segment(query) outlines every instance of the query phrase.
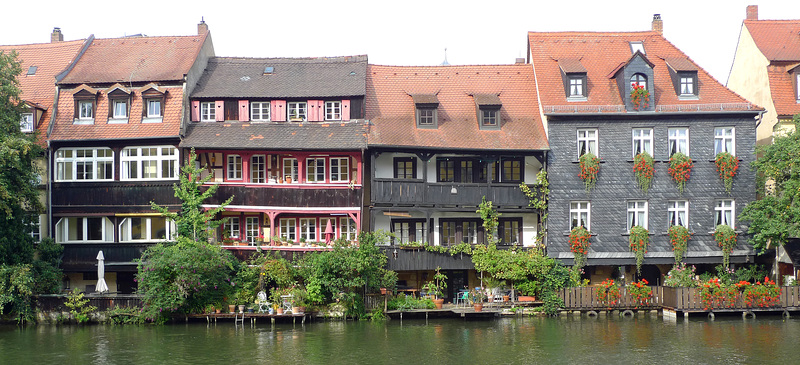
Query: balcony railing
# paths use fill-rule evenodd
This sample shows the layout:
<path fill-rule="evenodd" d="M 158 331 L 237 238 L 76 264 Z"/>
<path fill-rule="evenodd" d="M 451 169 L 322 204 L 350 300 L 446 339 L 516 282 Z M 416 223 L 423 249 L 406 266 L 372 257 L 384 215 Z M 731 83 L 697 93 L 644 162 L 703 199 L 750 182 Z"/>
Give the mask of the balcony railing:
<path fill-rule="evenodd" d="M 116 212 L 139 212 L 143 209 L 149 210 L 151 201 L 161 205 L 180 205 L 179 200 L 174 195 L 173 185 L 176 181 L 160 182 L 82 182 L 54 183 L 53 187 L 52 202 L 54 213 L 66 213 L 70 212 L 89 213 L 96 211 L 105 211 L 110 207 L 115 207 Z"/>
<path fill-rule="evenodd" d="M 372 203 L 401 205 L 410 204 L 465 205 L 479 205 L 483 196 L 497 206 L 528 206 L 528 199 L 520 190 L 518 184 L 510 183 L 488 185 L 487 183 L 427 183 L 420 181 L 413 181 L 390 179 L 373 179 L 371 190 Z"/>
<path fill-rule="evenodd" d="M 207 200 L 205 204 L 219 204 L 232 196 L 234 197 L 230 205 L 269 206 L 312 207 L 361 207 L 361 187 L 356 187 L 343 189 L 339 188 L 333 189 L 322 186 L 320 188 L 288 189 L 277 186 L 265 186 L 251 187 L 239 185 L 220 185 L 215 195 Z"/>

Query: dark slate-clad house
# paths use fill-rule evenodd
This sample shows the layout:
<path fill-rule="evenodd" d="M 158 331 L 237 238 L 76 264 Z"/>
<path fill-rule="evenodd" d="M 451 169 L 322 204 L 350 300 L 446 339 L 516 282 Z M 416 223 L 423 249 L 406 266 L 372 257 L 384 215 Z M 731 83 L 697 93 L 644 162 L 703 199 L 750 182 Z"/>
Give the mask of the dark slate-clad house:
<path fill-rule="evenodd" d="M 178 182 L 178 173 L 181 159 L 178 146 L 188 98 L 208 59 L 214 54 L 213 45 L 205 23 L 198 24 L 198 35 L 187 36 L 143 37 L 139 36 L 105 39 L 90 39 L 88 47 L 72 69 L 57 84 L 60 91 L 56 116 L 48 126 L 51 221 L 52 237 L 64 247 L 63 268 L 68 277 L 66 288 L 77 287 L 93 293 L 97 278 L 97 252 L 103 250 L 106 266 L 106 281 L 111 292 L 130 293 L 137 287 L 133 277 L 138 267 L 135 261 L 150 244 L 175 238 L 174 223 L 151 210 L 151 201 L 176 211 L 180 207 L 173 191 L 173 184 Z"/>
<path fill-rule="evenodd" d="M 533 184 L 543 167 L 548 146 L 536 101 L 533 74 L 529 64 L 521 63 L 512 65 L 411 67 L 370 65 L 367 80 L 367 116 L 371 123 L 369 137 L 370 214 L 369 223 L 370 230 L 385 230 L 394 233 L 394 245 L 416 245 L 423 243 L 439 246 L 485 243 L 486 239 L 480 216 L 476 211 L 484 196 L 500 212 L 498 234 L 501 246 L 536 246 L 541 212 L 527 206 L 529 201 L 519 188 L 520 183 Z M 479 286 L 470 258 L 455 260 L 447 254 L 443 262 L 424 250 L 417 252 L 394 248 L 390 248 L 389 268 L 399 272 L 401 283 L 418 289 L 439 265 L 448 275 L 449 299 L 459 288 Z"/>
<path fill-rule="evenodd" d="M 738 243 L 731 256 L 731 263 L 752 262 L 754 253 L 742 234 L 747 228 L 735 218 L 746 204 L 755 199 L 754 175 L 749 166 L 754 157 L 756 123 L 762 109 L 748 102 L 723 86 L 663 37 L 661 16 L 655 15 L 651 32 L 589 32 L 529 33 L 530 58 L 536 77 L 542 112 L 546 117 L 551 152 L 548 156 L 548 171 L 551 183 L 548 228 L 548 254 L 570 265 L 574 259 L 567 239 L 571 228 L 581 225 L 592 232 L 586 273 L 593 281 L 623 275 L 629 280 L 635 271 L 635 257 L 629 246 L 629 229 L 637 224 L 649 230 L 651 239 L 641 275 L 656 284 L 675 262 L 667 231 L 671 225 L 684 225 L 693 233 L 683 262 L 713 266 L 722 262 L 722 251 L 711 235 L 717 225 L 726 223 L 739 232 Z M 676 152 L 681 152 L 693 158 L 694 166 L 684 192 L 679 191 L 667 172 L 670 156 Z M 644 150 L 654 157 L 655 176 L 647 194 L 638 188 L 633 171 L 634 156 Z M 729 152 L 739 159 L 739 167 L 731 192 L 727 192 L 716 170 L 714 159 L 718 152 Z M 579 156 L 591 152 L 601 159 L 597 185 L 588 194 L 579 176 Z M 633 84 L 644 87 L 650 95 L 649 105 L 637 108 L 631 100 Z"/>
<path fill-rule="evenodd" d="M 227 220 L 214 239 L 231 249 L 252 250 L 257 246 L 280 242 L 286 245 L 307 247 L 337 238 L 352 240 L 361 228 L 363 154 L 366 148 L 366 124 L 364 118 L 366 55 L 325 58 L 212 58 L 191 99 L 191 122 L 187 126 L 181 146 L 186 154 L 189 147 L 196 150 L 199 165 L 207 167 L 206 173 L 214 176 L 210 183 L 221 184 L 216 196 L 207 202 L 209 208 L 217 206 L 230 197 L 235 197 L 222 216 Z"/>

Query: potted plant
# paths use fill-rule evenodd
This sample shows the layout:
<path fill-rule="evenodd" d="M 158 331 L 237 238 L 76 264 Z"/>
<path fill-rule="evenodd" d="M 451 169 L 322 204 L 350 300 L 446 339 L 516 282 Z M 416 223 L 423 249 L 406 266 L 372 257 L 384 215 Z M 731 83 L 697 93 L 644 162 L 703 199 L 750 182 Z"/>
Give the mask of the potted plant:
<path fill-rule="evenodd" d="M 272 304 L 272 308 L 278 315 L 282 315 L 284 310 L 283 309 L 283 305 L 282 290 L 277 288 L 273 288 L 270 295 L 269 299 Z"/>
<path fill-rule="evenodd" d="M 631 228 L 629 239 L 630 248 L 635 254 L 637 270 L 637 273 L 641 273 L 641 267 L 643 263 L 645 254 L 648 250 L 649 240 L 649 231 L 641 226 L 637 225 Z"/>
<path fill-rule="evenodd" d="M 305 312 L 308 294 L 305 287 L 296 285 L 289 291 L 292 296 L 291 302 L 292 304 L 292 314 L 301 314 Z"/>
<path fill-rule="evenodd" d="M 739 163 L 737 158 L 731 154 L 727 152 L 721 152 L 716 155 L 715 162 L 720 179 L 722 179 L 724 183 L 726 192 L 731 193 L 733 179 L 737 172 Z"/>
<path fill-rule="evenodd" d="M 483 290 L 477 289 L 469 292 L 469 300 L 473 307 L 476 312 L 481 312 L 483 307 L 483 303 L 486 299 L 486 296 Z"/>
<path fill-rule="evenodd" d="M 686 227 L 678 225 L 674 225 L 669 227 L 668 232 L 669 239 L 673 247 L 674 255 L 676 264 L 681 263 L 688 244 L 688 240 L 691 238 L 691 234 Z"/>
<path fill-rule="evenodd" d="M 691 171 L 693 167 L 693 162 L 691 158 L 681 152 L 677 152 L 671 156 L 669 162 L 668 172 L 672 179 L 677 185 L 678 190 L 682 194 L 685 188 L 685 183 L 689 180 Z"/>
<path fill-rule="evenodd" d="M 579 178 L 584 181 L 585 185 L 586 193 L 588 194 L 594 186 L 596 182 L 599 171 L 600 165 L 600 161 L 592 152 L 587 152 L 580 157 L 579 162 L 580 167 Z"/>
<path fill-rule="evenodd" d="M 651 185 L 655 170 L 654 167 L 654 159 L 648 152 L 643 152 L 635 155 L 633 170 L 635 174 L 639 188 L 646 194 Z"/>
<path fill-rule="evenodd" d="M 574 257 L 574 267 L 578 269 L 584 267 L 587 261 L 588 250 L 590 245 L 589 238 L 590 240 L 591 233 L 582 226 L 577 226 L 571 230 L 569 237 L 570 249 L 573 253 Z"/>
<path fill-rule="evenodd" d="M 731 227 L 727 225 L 722 224 L 717 226 L 713 235 L 714 239 L 722 249 L 723 259 L 723 265 L 727 268 L 729 265 L 729 257 L 737 243 L 737 233 Z"/>
<path fill-rule="evenodd" d="M 635 110 L 638 111 L 641 109 L 647 109 L 649 105 L 650 98 L 649 91 L 643 86 L 636 83 L 631 83 L 631 91 L 630 93 L 631 101 Z"/>
<path fill-rule="evenodd" d="M 444 299 L 443 298 L 443 292 L 447 287 L 446 281 L 448 277 L 440 272 L 440 267 L 437 267 L 434 275 L 432 280 L 424 284 L 421 288 L 433 297 L 434 304 L 436 305 L 436 309 L 442 309 Z"/>

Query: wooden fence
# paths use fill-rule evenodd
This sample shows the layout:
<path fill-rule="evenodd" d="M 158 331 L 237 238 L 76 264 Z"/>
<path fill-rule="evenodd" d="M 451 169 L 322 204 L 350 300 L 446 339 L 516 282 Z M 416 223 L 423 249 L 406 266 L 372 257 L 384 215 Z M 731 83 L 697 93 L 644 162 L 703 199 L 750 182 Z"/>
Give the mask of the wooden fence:
<path fill-rule="evenodd" d="M 565 301 L 564 309 L 573 310 L 635 309 L 638 305 L 624 287 L 620 288 L 620 298 L 616 304 L 603 303 L 597 299 L 598 287 L 574 287 L 560 290 L 558 295 Z M 658 286 L 652 286 L 653 296 L 647 304 L 639 307 L 647 309 L 668 308 L 680 311 L 705 311 L 699 288 L 677 288 Z M 782 287 L 778 305 L 771 308 L 780 308 L 796 310 L 800 309 L 800 287 L 796 286 Z M 725 309 L 738 310 L 755 308 L 746 306 L 741 293 L 737 293 L 733 302 L 716 309 Z"/>
<path fill-rule="evenodd" d="M 86 295 L 83 299 L 89 299 L 88 305 L 97 307 L 99 311 L 104 311 L 108 309 L 112 309 L 116 306 L 123 308 L 142 308 L 142 303 L 141 296 L 137 295 L 127 295 L 119 294 L 117 295 Z M 52 311 L 68 311 L 69 309 L 64 304 L 69 296 L 57 294 L 55 295 L 41 295 L 37 296 L 35 301 L 37 309 L 47 312 Z"/>

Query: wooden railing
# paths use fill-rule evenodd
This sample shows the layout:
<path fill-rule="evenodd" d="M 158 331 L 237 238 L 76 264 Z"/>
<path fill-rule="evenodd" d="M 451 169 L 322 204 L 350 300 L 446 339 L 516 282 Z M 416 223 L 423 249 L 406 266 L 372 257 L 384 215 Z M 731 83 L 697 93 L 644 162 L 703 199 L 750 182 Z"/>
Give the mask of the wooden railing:
<path fill-rule="evenodd" d="M 620 298 L 616 304 L 611 305 L 607 303 L 600 302 L 597 298 L 598 287 L 576 287 L 559 290 L 559 296 L 565 301 L 564 310 L 592 310 L 615 309 L 636 309 L 636 303 L 624 287 L 620 288 Z M 703 304 L 699 288 L 678 288 L 658 286 L 653 286 L 653 296 L 648 304 L 638 308 L 668 308 L 680 311 L 703 311 L 707 310 Z M 771 308 L 800 308 L 800 287 L 796 286 L 782 287 L 778 305 Z M 738 293 L 732 303 L 721 308 L 713 309 L 731 309 L 735 310 L 757 308 L 746 306 L 741 293 Z"/>
<path fill-rule="evenodd" d="M 104 311 L 108 309 L 112 309 L 116 306 L 123 308 L 142 308 L 142 297 L 139 295 L 131 295 L 119 294 L 117 295 L 86 295 L 83 299 L 89 299 L 87 305 L 96 306 L 98 311 Z M 41 295 L 37 296 L 35 301 L 37 309 L 43 311 L 70 311 L 64 304 L 67 300 L 68 295 L 57 294 L 55 295 Z"/>
<path fill-rule="evenodd" d="M 478 205 L 481 197 L 485 196 L 487 200 L 491 200 L 495 206 L 519 206 L 528 207 L 527 197 L 522 193 L 517 184 L 499 183 L 490 185 L 486 183 L 459 183 L 455 182 L 439 183 L 425 183 L 421 181 L 413 181 L 375 178 L 372 182 L 371 199 L 375 203 L 412 204 Z"/>

